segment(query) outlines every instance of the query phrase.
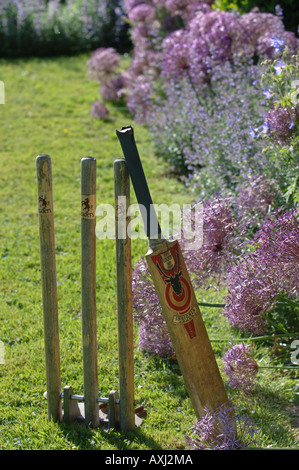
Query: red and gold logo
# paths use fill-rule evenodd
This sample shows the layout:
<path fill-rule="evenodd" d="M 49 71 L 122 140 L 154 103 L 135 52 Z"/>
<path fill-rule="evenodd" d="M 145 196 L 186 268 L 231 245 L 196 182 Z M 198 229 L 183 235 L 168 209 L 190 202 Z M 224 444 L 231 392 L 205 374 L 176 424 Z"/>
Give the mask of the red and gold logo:
<path fill-rule="evenodd" d="M 195 326 L 193 318 L 197 311 L 197 309 L 192 308 L 191 301 L 192 296 L 191 294 L 192 290 L 189 280 L 185 278 L 183 274 L 178 243 L 175 243 L 171 248 L 157 255 L 151 257 L 165 284 L 165 298 L 168 305 L 174 314 L 173 319 L 174 323 L 183 324 L 188 334 L 191 339 L 196 336 Z"/>

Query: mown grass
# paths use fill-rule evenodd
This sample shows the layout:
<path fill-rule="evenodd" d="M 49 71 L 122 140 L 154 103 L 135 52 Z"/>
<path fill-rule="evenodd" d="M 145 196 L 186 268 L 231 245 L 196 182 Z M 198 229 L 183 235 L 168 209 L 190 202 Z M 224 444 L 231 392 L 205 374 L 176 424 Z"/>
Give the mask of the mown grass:
<path fill-rule="evenodd" d="M 171 199 L 178 204 L 191 202 L 192 196 L 175 178 L 171 177 L 164 163 L 157 159 L 147 129 L 135 123 L 125 109 L 110 104 L 111 117 L 103 122 L 90 118 L 91 103 L 98 98 L 98 84 L 87 80 L 86 67 L 87 55 L 65 58 L 0 61 L 0 78 L 5 84 L 5 105 L 0 106 L 1 145 L 0 152 L 0 190 L 1 194 L 0 233 L 1 240 L 0 253 L 1 266 L 0 299 L 0 338 L 5 348 L 5 363 L 0 365 L 0 450 L 135 449 L 182 449 L 186 447 L 185 435 L 196 419 L 176 361 L 153 358 L 138 349 L 138 333 L 135 329 L 135 397 L 137 404 L 145 403 L 148 414 L 141 427 L 130 433 L 126 433 L 59 424 L 47 421 L 47 405 L 43 395 L 46 389 L 45 376 L 36 181 L 35 157 L 41 153 L 49 153 L 52 160 L 55 225 L 62 386 L 71 385 L 76 393 L 83 393 L 82 349 L 81 341 L 80 254 L 80 159 L 90 154 L 97 158 L 97 202 L 114 203 L 113 162 L 122 154 L 114 131 L 124 125 L 133 124 L 154 201 L 158 203 L 168 203 Z M 260 446 L 290 447 L 295 445 L 298 437 L 289 407 L 295 405 L 295 373 L 287 370 L 275 369 L 260 369 L 255 390 L 249 397 L 235 390 L 228 390 L 237 411 L 250 414 L 260 429 Z M 107 396 L 110 390 L 118 388 L 118 371 L 115 250 L 114 240 L 97 240 L 97 281 L 99 394 Z M 224 348 L 232 337 L 241 336 L 229 328 L 217 308 L 201 308 L 211 338 L 227 340 L 212 343 L 220 366 Z M 270 345 L 264 344 L 255 348 L 256 358 L 264 365 L 274 364 Z M 132 262 L 136 262 L 147 249 L 146 240 L 136 240 L 133 244 Z M 223 302 L 223 292 L 197 292 L 200 301 Z"/>

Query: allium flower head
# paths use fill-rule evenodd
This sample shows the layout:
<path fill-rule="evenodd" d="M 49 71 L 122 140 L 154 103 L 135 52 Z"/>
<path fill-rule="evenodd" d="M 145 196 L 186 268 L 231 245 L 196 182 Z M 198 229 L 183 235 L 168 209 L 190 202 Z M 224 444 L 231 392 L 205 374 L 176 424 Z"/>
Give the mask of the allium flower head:
<path fill-rule="evenodd" d="M 155 17 L 155 8 L 152 6 L 148 4 L 144 3 L 139 3 L 141 4 L 136 5 L 133 9 L 129 11 L 128 18 L 129 16 L 130 21 L 135 22 L 149 21 L 153 21 Z"/>
<path fill-rule="evenodd" d="M 103 119 L 108 116 L 109 112 L 108 108 L 106 107 L 102 101 L 98 100 L 93 103 L 91 111 L 91 117 Z"/>
<path fill-rule="evenodd" d="M 123 97 L 126 93 L 126 88 L 128 84 L 128 82 L 127 78 L 124 74 L 122 75 L 116 75 L 118 76 L 112 78 L 104 83 L 100 91 L 103 99 L 109 101 L 114 101 L 118 100 Z"/>
<path fill-rule="evenodd" d="M 167 77 L 177 78 L 184 75 L 188 71 L 190 67 L 189 58 L 189 46 L 185 31 L 179 30 L 174 32 L 165 39 L 163 43 L 163 57 L 161 66 L 162 70 L 162 76 Z"/>
<path fill-rule="evenodd" d="M 127 105 L 130 112 L 134 113 L 136 118 L 140 122 L 145 122 L 149 113 L 151 112 L 152 102 L 151 98 L 152 92 L 151 84 L 148 79 L 144 76 L 140 75 L 135 81 L 134 86 L 130 89 L 128 94 Z"/>
<path fill-rule="evenodd" d="M 204 245 L 214 253 L 218 253 L 224 250 L 227 242 L 234 230 L 234 224 L 232 211 L 229 198 L 226 199 L 217 197 L 209 201 L 204 204 Z"/>
<path fill-rule="evenodd" d="M 237 249 L 238 239 L 235 228 L 235 224 L 229 198 L 220 198 L 216 197 L 211 200 L 203 203 L 203 245 L 197 250 L 184 250 L 184 239 L 181 240 L 181 245 L 185 260 L 189 271 L 194 277 L 193 282 L 196 287 L 202 286 L 211 283 L 216 284 L 220 282 L 223 278 L 234 257 L 232 248 Z"/>
<path fill-rule="evenodd" d="M 276 193 L 273 182 L 268 180 L 262 175 L 250 175 L 244 182 L 237 193 L 235 203 L 238 221 L 238 225 L 244 230 L 254 226 L 256 224 L 260 224 L 265 218 L 275 199 Z"/>
<path fill-rule="evenodd" d="M 128 13 L 135 7 L 141 4 L 144 4 L 144 0 L 124 0 L 124 2 L 125 8 Z"/>
<path fill-rule="evenodd" d="M 137 264 L 133 271 L 132 280 L 133 303 L 134 313 L 134 321 L 138 324 L 140 334 L 139 345 L 140 349 L 159 356 L 166 356 L 174 353 L 173 346 L 169 335 L 167 326 L 163 316 L 161 306 L 152 280 L 149 273 L 146 261 L 143 257 Z"/>
<path fill-rule="evenodd" d="M 255 240 L 259 250 L 264 259 L 270 258 L 277 266 L 279 270 L 277 274 L 281 280 L 281 286 L 291 297 L 292 293 L 299 295 L 299 209 L 294 209 L 289 211 L 283 212 L 279 210 L 275 212 L 273 217 L 269 218 L 262 228 L 256 235 Z"/>
<path fill-rule="evenodd" d="M 266 113 L 265 120 L 268 122 L 270 134 L 272 138 L 282 144 L 288 144 L 296 128 L 295 122 L 296 124 L 299 120 L 299 106 L 293 107 L 282 107 L 280 104 L 277 108 L 273 108 Z"/>
<path fill-rule="evenodd" d="M 120 56 L 114 48 L 110 47 L 108 48 L 99 48 L 94 51 L 91 56 L 87 63 L 88 67 L 88 71 L 91 78 L 97 79 L 100 83 L 107 79 L 112 73 L 114 73 L 119 64 L 119 60 Z"/>
<path fill-rule="evenodd" d="M 228 384 L 229 386 L 243 390 L 245 392 L 250 392 L 254 386 L 254 382 L 258 369 L 258 365 L 251 355 L 250 350 L 248 346 L 243 344 L 237 344 L 228 349 L 223 358 L 224 370 L 228 378 Z"/>
<path fill-rule="evenodd" d="M 186 438 L 188 445 L 191 450 L 235 450 L 244 449 L 254 444 L 255 436 L 258 432 L 252 422 L 247 416 L 237 415 L 231 406 L 221 405 L 213 413 L 207 408 L 204 409 L 204 414 L 191 428 L 192 434 Z"/>
<path fill-rule="evenodd" d="M 262 13 L 258 11 L 252 11 L 240 16 L 240 22 L 244 29 L 244 31 L 247 37 L 247 42 L 254 52 L 260 56 L 273 57 L 277 54 L 277 49 L 282 47 L 282 44 L 289 47 L 292 50 L 296 50 L 297 46 L 296 43 L 297 43 L 295 35 L 286 31 L 281 17 L 268 13 Z M 276 40 L 272 38 L 277 38 Z"/>
<path fill-rule="evenodd" d="M 256 248 L 253 252 L 246 254 L 236 266 L 232 267 L 228 275 L 228 293 L 225 299 L 226 303 L 223 313 L 234 327 L 255 334 L 263 334 L 269 327 L 267 320 L 267 314 L 276 304 L 279 294 L 284 293 L 290 297 L 298 295 L 299 291 L 299 234 L 298 209 L 286 212 L 276 211 L 265 223 L 257 233 L 253 241 Z"/>

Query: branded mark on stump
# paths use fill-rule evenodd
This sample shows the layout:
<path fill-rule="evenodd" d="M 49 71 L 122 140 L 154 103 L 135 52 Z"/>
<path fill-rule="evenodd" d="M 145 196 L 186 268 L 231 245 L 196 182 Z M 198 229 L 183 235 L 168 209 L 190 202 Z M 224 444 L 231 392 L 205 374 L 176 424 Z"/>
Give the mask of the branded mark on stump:
<path fill-rule="evenodd" d="M 81 195 L 81 218 L 88 219 L 95 219 L 96 217 L 95 213 L 96 207 L 96 196 L 94 195 Z"/>
<path fill-rule="evenodd" d="M 40 214 L 48 214 L 52 212 L 52 211 L 51 207 L 47 207 L 50 205 L 50 201 L 47 201 L 47 196 L 45 195 L 39 197 L 39 203 L 38 210 Z"/>

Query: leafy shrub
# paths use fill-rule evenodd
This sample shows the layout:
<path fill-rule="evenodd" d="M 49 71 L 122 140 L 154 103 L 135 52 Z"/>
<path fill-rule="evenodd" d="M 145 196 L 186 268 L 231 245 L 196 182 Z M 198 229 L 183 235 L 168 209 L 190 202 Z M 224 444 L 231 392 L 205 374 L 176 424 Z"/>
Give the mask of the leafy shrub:
<path fill-rule="evenodd" d="M 123 19 L 121 0 L 108 1 L 102 0 L 72 0 L 66 3 L 55 0 L 44 0 L 40 1 L 34 0 L 27 1 L 19 0 L 2 0 L 0 8 L 0 53 L 1 57 L 44 56 L 75 53 L 93 49 L 100 46 L 115 46 L 122 50 L 128 46 L 127 27 Z"/>
<path fill-rule="evenodd" d="M 277 175 L 278 184 L 285 194 L 286 201 L 298 205 L 299 203 L 299 183 L 298 179 L 299 161 L 299 83 L 298 79 L 299 67 L 298 55 L 293 55 L 281 40 L 274 38 L 273 46 L 275 47 L 277 58 L 273 63 L 266 62 L 264 76 L 263 74 L 264 93 L 267 99 L 269 110 L 265 116 L 262 130 L 260 130 L 258 138 L 263 138 L 264 144 L 263 152 L 271 162 Z"/>
<path fill-rule="evenodd" d="M 229 11 L 234 10 L 244 13 L 251 11 L 254 8 L 258 8 L 262 12 L 270 12 L 278 15 L 282 17 L 285 26 L 287 30 L 297 33 L 297 30 L 299 22 L 299 16 L 298 9 L 294 8 L 294 4 L 293 0 L 280 0 L 278 5 L 277 0 L 268 0 L 267 2 L 260 0 L 215 0 L 215 7 L 221 10 Z"/>

